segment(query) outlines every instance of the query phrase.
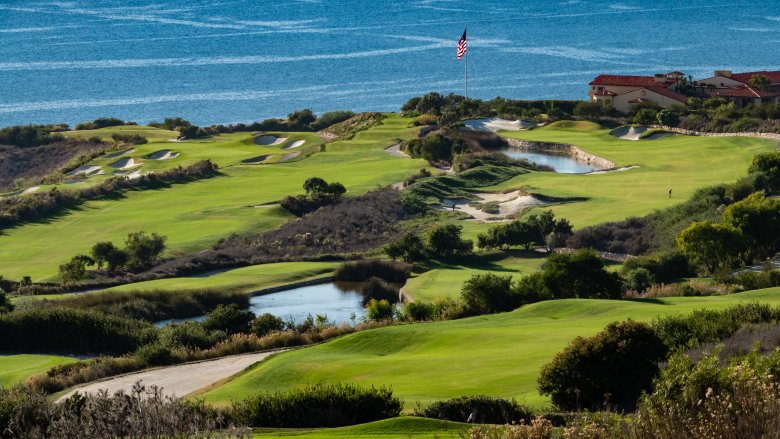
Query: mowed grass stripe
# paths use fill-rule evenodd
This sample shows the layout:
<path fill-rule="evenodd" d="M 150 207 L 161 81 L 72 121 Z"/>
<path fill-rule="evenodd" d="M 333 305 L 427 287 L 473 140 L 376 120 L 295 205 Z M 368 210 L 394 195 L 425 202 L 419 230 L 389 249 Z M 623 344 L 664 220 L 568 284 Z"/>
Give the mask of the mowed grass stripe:
<path fill-rule="evenodd" d="M 536 389 L 536 381 L 540 368 L 575 337 L 593 335 L 610 322 L 628 319 L 648 321 L 657 316 L 689 312 L 704 307 L 713 309 L 757 301 L 773 304 L 780 304 L 780 287 L 726 296 L 677 298 L 637 301 L 615 301 L 575 299 L 543 302 L 523 307 L 513 312 L 452 321 L 395 326 L 353 334 L 324 344 L 283 354 L 257 365 L 228 383 L 203 395 L 208 403 L 223 404 L 265 390 L 281 390 L 316 382 L 353 382 L 363 385 L 389 385 L 405 402 L 407 410 L 413 408 L 416 402 L 423 403 L 465 395 L 482 394 L 517 398 L 536 407 L 548 405 L 548 399 L 539 395 Z"/>
<path fill-rule="evenodd" d="M 20 354 L 16 355 L 0 355 L 0 386 L 7 388 L 17 383 L 22 382 L 33 375 L 44 373 L 51 368 L 58 365 L 72 363 L 77 361 L 76 359 L 69 357 L 46 355 L 28 354 Z"/>

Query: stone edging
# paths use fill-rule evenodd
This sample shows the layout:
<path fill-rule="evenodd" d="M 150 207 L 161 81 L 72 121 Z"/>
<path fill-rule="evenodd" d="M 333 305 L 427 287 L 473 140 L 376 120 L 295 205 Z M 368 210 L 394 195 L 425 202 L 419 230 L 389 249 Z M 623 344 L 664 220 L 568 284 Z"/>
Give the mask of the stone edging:
<path fill-rule="evenodd" d="M 585 151 L 574 145 L 558 143 L 530 141 L 511 138 L 503 138 L 509 145 L 510 149 L 515 149 L 523 151 L 541 152 L 568 155 L 580 162 L 589 164 L 602 170 L 614 169 L 617 166 L 609 160 Z"/>
<path fill-rule="evenodd" d="M 272 287 L 256 290 L 250 292 L 251 296 L 257 296 L 279 292 L 293 289 L 302 287 L 318 285 L 329 283 L 334 281 L 334 276 L 323 277 L 299 282 Z"/>
<path fill-rule="evenodd" d="M 780 141 L 780 134 L 774 133 L 747 132 L 727 133 L 718 133 L 702 132 L 673 127 L 657 125 L 652 125 L 647 128 L 658 129 L 684 135 L 707 137 L 752 137 L 773 139 Z"/>

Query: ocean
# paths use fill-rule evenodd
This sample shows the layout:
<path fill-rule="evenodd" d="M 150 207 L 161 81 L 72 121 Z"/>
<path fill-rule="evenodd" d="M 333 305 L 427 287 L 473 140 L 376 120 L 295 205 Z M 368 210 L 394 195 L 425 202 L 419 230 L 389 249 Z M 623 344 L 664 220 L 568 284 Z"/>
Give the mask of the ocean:
<path fill-rule="evenodd" d="M 344 109 L 359 111 L 396 111 L 409 97 L 431 91 L 463 94 L 464 61 L 456 60 L 456 42 L 468 26 L 469 95 L 478 98 L 585 99 L 588 82 L 599 73 L 648 74 L 678 70 L 696 77 L 709 77 L 714 69 L 741 71 L 780 69 L 780 1 L 692 0 L 685 2 L 665 0 L 625 2 L 593 0 L 583 1 L 452 0 L 392 1 L 322 0 L 255 1 L 85 0 L 62 1 L 0 0 L 0 126 L 33 123 L 75 123 L 109 115 L 142 123 L 178 115 L 200 125 L 243 122 L 283 116 L 296 109 L 310 108 L 316 112 Z"/>

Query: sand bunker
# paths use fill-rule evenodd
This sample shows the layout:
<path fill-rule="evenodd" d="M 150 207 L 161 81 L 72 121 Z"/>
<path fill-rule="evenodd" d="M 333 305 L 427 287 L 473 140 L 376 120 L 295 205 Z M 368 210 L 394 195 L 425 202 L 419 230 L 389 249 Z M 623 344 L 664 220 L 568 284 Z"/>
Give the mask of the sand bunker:
<path fill-rule="evenodd" d="M 512 121 L 499 118 L 486 118 L 482 119 L 473 119 L 464 121 L 465 128 L 470 130 L 484 132 L 511 131 L 517 131 L 538 125 L 532 122 L 521 120 Z"/>
<path fill-rule="evenodd" d="M 100 166 L 92 166 L 86 165 L 88 166 L 83 166 L 72 171 L 67 174 L 70 176 L 83 175 L 88 176 L 92 175 L 103 174 L 104 172 Z"/>
<path fill-rule="evenodd" d="M 259 156 L 247 159 L 241 161 L 241 163 L 246 164 L 255 164 L 260 163 L 266 160 L 269 156 L 270 155 L 262 155 L 260 156 Z"/>
<path fill-rule="evenodd" d="M 396 144 L 384 149 L 386 150 L 384 151 L 393 156 L 409 158 L 409 156 L 402 151 L 400 147 L 401 147 L 401 144 Z"/>
<path fill-rule="evenodd" d="M 294 153 L 289 153 L 282 156 L 280 160 L 280 162 L 283 162 L 291 160 L 297 157 L 302 153 L 299 152 L 292 152 Z"/>
<path fill-rule="evenodd" d="M 283 149 L 292 149 L 297 148 L 305 144 L 305 140 L 298 140 L 296 141 L 291 143 L 283 147 Z"/>
<path fill-rule="evenodd" d="M 115 158 L 126 154 L 135 152 L 135 149 L 126 149 L 128 150 L 119 151 L 115 152 L 105 155 L 105 158 Z"/>
<path fill-rule="evenodd" d="M 642 134 L 647 131 L 647 127 L 641 126 L 624 126 L 616 129 L 611 132 L 611 135 L 626 140 L 639 140 Z"/>
<path fill-rule="evenodd" d="M 283 143 L 288 139 L 285 137 L 278 137 L 270 135 L 266 135 L 255 138 L 255 144 L 263 146 L 269 146 L 278 145 Z"/>
<path fill-rule="evenodd" d="M 147 158 L 154 160 L 170 160 L 177 157 L 181 154 L 175 151 L 169 150 L 160 150 L 148 155 Z"/>
<path fill-rule="evenodd" d="M 504 221 L 509 217 L 532 207 L 546 204 L 532 195 L 526 195 L 520 191 L 515 191 L 504 194 L 482 193 L 474 194 L 479 197 L 481 202 L 494 202 L 498 203 L 499 213 L 489 213 L 472 206 L 468 200 L 462 199 L 448 199 L 442 200 L 442 210 L 452 210 L 453 205 L 457 211 L 463 212 L 471 216 L 478 221 L 489 222 Z"/>
<path fill-rule="evenodd" d="M 594 171 L 589 173 L 583 174 L 581 175 L 594 175 L 605 174 L 611 172 L 616 172 L 625 171 L 638 168 L 640 167 L 637 165 L 630 165 L 632 166 L 628 166 L 617 168 L 609 169 Z"/>
<path fill-rule="evenodd" d="M 144 163 L 137 162 L 132 158 L 124 158 L 110 164 L 111 167 L 117 169 L 129 169 L 140 166 Z"/>
<path fill-rule="evenodd" d="M 5 198 L 24 195 L 29 194 L 35 192 L 41 188 L 39 186 L 35 186 L 26 189 L 17 191 L 3 195 L 0 195 L 0 198 Z"/>

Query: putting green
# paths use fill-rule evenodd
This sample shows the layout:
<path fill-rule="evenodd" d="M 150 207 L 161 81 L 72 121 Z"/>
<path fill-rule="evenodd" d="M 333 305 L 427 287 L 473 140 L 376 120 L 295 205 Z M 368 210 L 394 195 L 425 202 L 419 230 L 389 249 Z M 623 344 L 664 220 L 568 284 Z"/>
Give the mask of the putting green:
<path fill-rule="evenodd" d="M 530 192 L 555 197 L 588 197 L 589 201 L 561 204 L 550 207 L 557 215 L 569 219 L 577 228 L 607 221 L 613 221 L 646 214 L 687 200 L 695 190 L 710 185 L 733 182 L 745 175 L 754 155 L 776 149 L 776 140 L 741 137 L 709 137 L 675 136 L 643 141 L 627 141 L 610 135 L 609 130 L 601 129 L 591 123 L 573 123 L 564 121 L 542 128 L 527 131 L 499 132 L 502 136 L 527 140 L 573 144 L 591 153 L 609 159 L 618 166 L 638 165 L 639 168 L 593 175 L 559 174 L 548 172 L 533 172 L 521 175 L 501 184 L 485 189 L 489 191 L 501 191 L 521 187 Z M 672 189 L 672 198 L 668 197 L 668 189 Z"/>
<path fill-rule="evenodd" d="M 378 437 L 387 439 L 396 438 L 400 439 L 417 438 L 466 437 L 471 425 L 425 418 L 407 417 L 401 417 L 352 426 L 328 429 L 256 429 L 252 436 L 253 439 L 284 437 L 299 437 L 309 439 L 321 439 L 340 438 L 365 439 Z"/>
<path fill-rule="evenodd" d="M 168 255 L 199 251 L 231 233 L 259 232 L 277 227 L 292 216 L 275 204 L 286 195 L 303 193 L 302 184 L 309 177 L 315 176 L 344 184 L 348 191 L 346 196 L 354 196 L 375 188 L 398 182 L 426 165 L 424 161 L 390 156 L 383 149 L 403 138 L 413 137 L 420 128 L 409 128 L 410 119 L 391 114 L 378 126 L 359 133 L 352 140 L 329 143 L 325 152 L 318 152 L 304 160 L 270 165 L 240 165 L 240 160 L 259 155 L 264 148 L 283 148 L 286 144 L 271 147 L 256 145 L 249 133 L 230 134 L 200 141 L 143 145 L 138 154 L 146 154 L 163 149 L 179 150 L 182 154 L 169 162 L 211 158 L 218 163 L 224 165 L 221 176 L 159 190 L 131 191 L 119 199 L 87 202 L 75 210 L 39 223 L 24 225 L 0 232 L 0 274 L 16 279 L 29 274 L 35 281 L 55 280 L 58 266 L 77 253 L 86 253 L 95 242 L 107 240 L 120 244 L 129 232 L 143 230 L 168 236 Z M 294 134 L 310 138 L 311 134 Z"/>
<path fill-rule="evenodd" d="M 548 301 L 526 306 L 512 312 L 451 321 L 401 325 L 356 333 L 320 345 L 281 354 L 256 365 L 226 384 L 202 395 L 208 403 L 220 405 L 245 397 L 261 390 L 280 390 L 317 382 L 352 382 L 364 385 L 389 385 L 404 402 L 407 410 L 413 408 L 416 402 L 427 404 L 432 401 L 467 395 L 481 394 L 516 398 L 535 407 L 549 405 L 549 400 L 536 392 L 536 381 L 540 368 L 575 337 L 593 335 L 610 322 L 628 319 L 648 321 L 657 316 L 689 312 L 701 308 L 721 308 L 736 304 L 758 301 L 773 304 L 780 304 L 780 287 L 725 296 L 707 297 L 687 297 L 629 301 L 590 300 L 580 299 Z"/>
<path fill-rule="evenodd" d="M 58 365 L 71 363 L 78 360 L 68 357 L 44 355 L 26 354 L 20 354 L 18 355 L 0 355 L 0 386 L 7 387 L 23 381 L 33 375 L 46 372 L 49 369 Z"/>

